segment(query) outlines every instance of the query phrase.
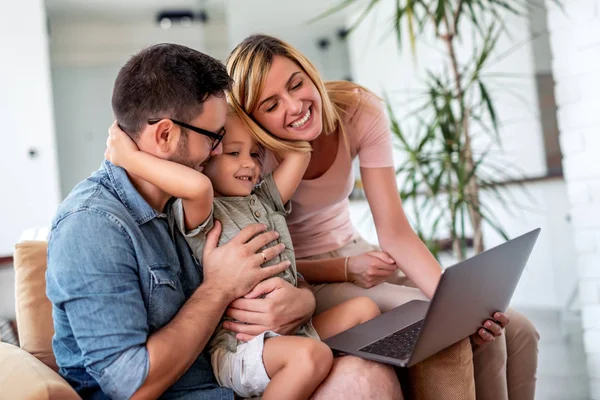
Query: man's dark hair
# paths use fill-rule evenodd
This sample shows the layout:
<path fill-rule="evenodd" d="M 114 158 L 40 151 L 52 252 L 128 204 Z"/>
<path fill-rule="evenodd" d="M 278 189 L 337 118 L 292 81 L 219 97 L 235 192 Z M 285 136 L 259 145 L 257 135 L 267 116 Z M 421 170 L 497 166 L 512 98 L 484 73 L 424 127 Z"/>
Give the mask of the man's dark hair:
<path fill-rule="evenodd" d="M 224 96 L 224 91 L 230 89 L 233 80 L 228 76 L 225 66 L 219 61 L 205 54 L 182 45 L 165 43 L 148 47 L 132 57 L 121 69 L 115 81 L 112 98 L 113 111 L 119 124 L 132 138 L 136 139 L 149 118 L 171 118 L 186 122 L 196 117 L 201 111 L 202 103 L 212 96 Z"/>

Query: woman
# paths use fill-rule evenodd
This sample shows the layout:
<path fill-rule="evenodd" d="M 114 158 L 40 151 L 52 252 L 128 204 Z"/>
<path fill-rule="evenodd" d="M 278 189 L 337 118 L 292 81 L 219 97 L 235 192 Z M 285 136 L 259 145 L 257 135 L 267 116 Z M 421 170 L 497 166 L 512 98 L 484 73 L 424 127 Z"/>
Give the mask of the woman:
<path fill-rule="evenodd" d="M 292 211 L 288 223 L 298 261 L 298 269 L 314 288 L 318 311 L 329 308 L 347 299 L 361 295 L 369 296 L 377 302 L 382 312 L 413 299 L 431 298 L 441 275 L 441 267 L 411 228 L 404 213 L 398 193 L 393 165 L 389 124 L 379 99 L 366 89 L 349 82 L 323 82 L 314 66 L 302 54 L 285 42 L 269 36 L 255 35 L 247 38 L 234 49 L 227 62 L 228 72 L 234 80 L 232 95 L 234 105 L 241 108 L 254 123 L 257 139 L 268 149 L 310 151 L 305 142 L 311 143 L 313 153 L 309 166 L 297 191 L 292 198 Z M 478 398 L 534 399 L 538 333 L 528 320 L 510 309 L 506 314 L 495 313 L 472 338 Z M 360 162 L 360 170 L 365 192 L 374 220 L 380 245 L 383 252 L 365 242 L 351 224 L 348 199 L 353 186 L 352 162 L 357 156 Z M 427 361 L 429 365 L 417 374 L 429 381 L 416 384 L 428 388 L 434 397 L 452 398 L 446 381 L 432 378 L 441 365 L 451 365 L 445 357 L 451 356 L 464 360 L 471 350 L 463 345 L 459 351 L 441 353 Z M 397 284 L 399 268 L 420 290 Z M 460 368 L 450 368 L 441 374 L 466 381 Z M 266 168 L 272 168 L 277 161 L 272 157 L 265 162 Z M 236 325 L 231 328 L 245 334 L 244 326 Z M 432 385 L 440 388 L 431 391 Z"/>

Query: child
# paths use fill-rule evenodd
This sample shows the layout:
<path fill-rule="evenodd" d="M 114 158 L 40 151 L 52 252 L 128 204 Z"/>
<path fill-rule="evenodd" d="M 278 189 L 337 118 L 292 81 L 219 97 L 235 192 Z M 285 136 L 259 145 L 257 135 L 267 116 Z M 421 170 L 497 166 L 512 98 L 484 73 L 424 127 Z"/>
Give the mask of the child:
<path fill-rule="evenodd" d="M 285 244 L 285 251 L 277 258 L 262 265 L 276 264 L 287 259 L 292 265 L 279 276 L 296 286 L 298 282 L 293 250 L 285 219 L 290 210 L 286 204 L 298 186 L 310 159 L 310 152 L 289 151 L 279 155 L 281 162 L 277 169 L 260 181 L 262 149 L 254 139 L 243 119 L 230 110 L 225 127 L 227 133 L 222 140 L 223 154 L 212 157 L 200 171 L 172 161 L 160 159 L 138 151 L 133 141 L 122 131 L 111 133 L 107 153 L 109 161 L 150 182 L 178 198 L 173 204 L 177 226 L 183 232 L 195 256 L 200 260 L 207 233 L 212 227 L 214 219 L 218 219 L 223 225 L 219 245 L 226 243 L 248 224 L 263 223 L 280 234 L 277 242 Z M 359 297 L 340 304 L 318 315 L 298 330 L 294 336 L 283 336 L 267 331 L 247 342 L 239 342 L 233 333 L 224 329 L 220 322 L 210 343 L 211 361 L 219 385 L 233 389 L 241 397 L 261 396 L 265 399 L 307 399 L 328 375 L 333 361 L 331 349 L 320 341 L 375 317 L 380 313 L 375 303 L 366 297 Z"/>

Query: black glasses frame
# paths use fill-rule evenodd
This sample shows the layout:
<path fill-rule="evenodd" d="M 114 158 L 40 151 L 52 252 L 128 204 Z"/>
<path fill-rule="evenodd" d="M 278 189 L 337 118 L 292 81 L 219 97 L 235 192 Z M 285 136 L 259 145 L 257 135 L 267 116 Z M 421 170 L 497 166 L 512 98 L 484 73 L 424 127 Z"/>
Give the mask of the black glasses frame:
<path fill-rule="evenodd" d="M 167 119 L 177 125 L 195 132 L 201 135 L 206 136 L 212 139 L 212 144 L 211 151 L 215 150 L 221 142 L 226 133 L 226 131 L 224 127 L 220 129 L 218 133 L 216 133 L 200 128 L 192 126 L 186 123 L 182 122 L 169 118 L 156 118 L 154 119 L 150 119 L 146 122 L 151 125 L 158 123 L 161 119 Z"/>

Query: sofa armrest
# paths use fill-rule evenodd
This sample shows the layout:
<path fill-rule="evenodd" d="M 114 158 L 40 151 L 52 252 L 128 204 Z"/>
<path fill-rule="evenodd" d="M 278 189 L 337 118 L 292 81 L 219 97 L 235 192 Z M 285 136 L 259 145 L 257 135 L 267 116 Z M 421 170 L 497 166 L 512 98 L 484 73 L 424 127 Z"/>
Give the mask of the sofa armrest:
<path fill-rule="evenodd" d="M 16 399 L 31 400 L 82 400 L 67 382 L 54 371 L 30 354 L 16 346 L 4 343 L 0 343 L 0 389 L 0 400 Z"/>
<path fill-rule="evenodd" d="M 46 284 L 45 277 L 47 258 L 47 241 L 23 241 L 16 244 L 14 254 L 16 319 L 18 328 L 20 347 L 31 354 L 56 371 L 58 370 L 52 347 L 52 339 L 54 332 L 52 317 L 52 306 L 46 295 Z"/>

